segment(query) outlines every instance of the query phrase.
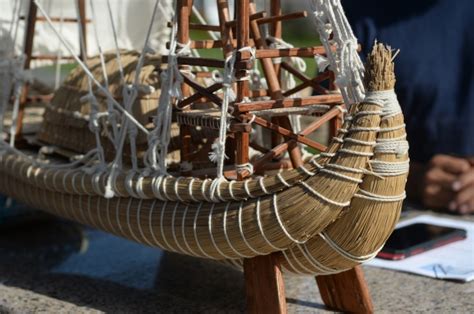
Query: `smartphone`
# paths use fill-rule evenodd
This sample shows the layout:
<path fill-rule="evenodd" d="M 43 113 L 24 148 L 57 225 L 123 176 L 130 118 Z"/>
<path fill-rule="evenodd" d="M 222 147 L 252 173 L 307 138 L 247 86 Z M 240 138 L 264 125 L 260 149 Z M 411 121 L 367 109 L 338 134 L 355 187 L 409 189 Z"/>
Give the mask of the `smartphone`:
<path fill-rule="evenodd" d="M 385 244 L 383 248 L 377 255 L 378 258 L 393 260 L 400 260 L 453 242 L 465 239 L 468 236 L 466 230 L 423 223 L 415 223 L 394 230 L 394 231 Z"/>

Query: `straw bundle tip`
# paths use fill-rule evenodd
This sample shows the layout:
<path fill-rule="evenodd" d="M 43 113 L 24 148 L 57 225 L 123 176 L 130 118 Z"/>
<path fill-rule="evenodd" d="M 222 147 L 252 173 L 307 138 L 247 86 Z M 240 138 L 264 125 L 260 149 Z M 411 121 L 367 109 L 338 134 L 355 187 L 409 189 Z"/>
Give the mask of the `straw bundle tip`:
<path fill-rule="evenodd" d="M 381 43 L 375 42 L 372 50 L 367 57 L 366 65 L 365 82 L 366 89 L 369 91 L 376 91 L 389 90 L 393 89 L 396 81 L 395 77 L 393 60 L 392 55 L 392 50 L 390 46 Z"/>

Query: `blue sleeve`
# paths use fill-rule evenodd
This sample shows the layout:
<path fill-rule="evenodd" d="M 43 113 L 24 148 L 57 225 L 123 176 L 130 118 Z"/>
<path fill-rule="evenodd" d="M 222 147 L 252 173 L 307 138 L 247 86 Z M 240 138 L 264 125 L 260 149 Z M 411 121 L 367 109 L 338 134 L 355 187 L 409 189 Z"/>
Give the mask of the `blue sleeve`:
<path fill-rule="evenodd" d="M 464 156 L 474 156 L 474 60 L 474 36 L 471 30 L 474 29 L 474 1 L 464 0 L 453 1 L 443 0 L 422 0 L 414 1 L 400 0 L 391 2 L 368 0 L 359 1 L 343 1 L 344 9 L 363 48 L 363 54 L 366 54 L 376 39 L 400 50 L 395 67 L 397 78 L 396 90 L 405 115 L 411 158 L 417 161 L 426 161 L 436 154 L 454 154 Z"/>

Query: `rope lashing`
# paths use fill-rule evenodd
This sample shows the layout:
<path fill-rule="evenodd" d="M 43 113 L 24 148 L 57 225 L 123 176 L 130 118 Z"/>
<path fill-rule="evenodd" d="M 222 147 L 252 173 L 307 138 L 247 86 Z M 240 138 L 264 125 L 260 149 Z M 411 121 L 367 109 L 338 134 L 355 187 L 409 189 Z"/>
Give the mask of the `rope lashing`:
<path fill-rule="evenodd" d="M 328 61 L 336 76 L 336 81 L 346 104 L 349 105 L 360 102 L 364 97 L 365 92 L 362 79 L 364 74 L 364 67 L 357 53 L 357 41 L 354 35 L 342 8 L 340 0 L 308 0 L 310 6 L 314 12 L 313 17 L 319 37 L 325 49 Z M 332 51 L 333 43 L 336 47 L 336 51 Z M 328 65 L 322 63 L 321 66 Z"/>
<path fill-rule="evenodd" d="M 222 76 L 223 98 L 221 108 L 220 120 L 219 137 L 212 145 L 212 152 L 209 153 L 209 159 L 213 162 L 217 162 L 217 178 L 223 177 L 224 160 L 228 157 L 225 154 L 225 148 L 228 123 L 228 114 L 230 102 L 234 100 L 234 96 L 232 90 L 232 84 L 235 79 L 235 71 L 236 51 L 234 51 L 226 58 L 225 63 L 224 72 Z"/>
<path fill-rule="evenodd" d="M 178 56 L 190 55 L 190 42 L 183 44 L 178 43 L 177 15 L 175 14 L 172 27 L 170 49 L 168 57 L 168 62 L 167 69 L 161 73 L 161 92 L 157 109 L 157 114 L 154 119 L 155 128 L 150 134 L 148 138 L 148 149 L 145 155 L 145 165 L 165 176 L 167 172 L 167 162 L 166 158 L 168 153 L 168 147 L 171 136 L 170 132 L 171 128 L 172 108 L 173 98 L 182 99 L 182 95 L 181 86 L 184 80 L 178 66 Z"/>
<path fill-rule="evenodd" d="M 136 126 L 137 124 L 129 126 L 129 120 L 124 118 L 129 115 L 132 116 L 132 106 L 137 97 L 140 77 L 146 54 L 154 52 L 149 46 L 150 35 L 157 11 L 159 0 L 156 0 L 155 4 L 142 51 L 141 51 L 140 56 L 135 69 L 135 75 L 133 84 L 125 84 L 122 93 L 124 103 L 125 115 L 123 116 L 122 127 L 117 141 L 119 146 L 116 149 L 116 154 L 110 170 L 110 174 L 107 179 L 107 183 L 105 189 L 105 197 L 110 198 L 114 196 L 113 184 L 112 180 L 115 180 L 116 172 L 121 170 L 122 158 L 122 154 L 126 136 L 129 138 L 131 152 L 132 170 L 137 172 L 138 168 L 136 145 L 136 137 L 138 132 Z"/>

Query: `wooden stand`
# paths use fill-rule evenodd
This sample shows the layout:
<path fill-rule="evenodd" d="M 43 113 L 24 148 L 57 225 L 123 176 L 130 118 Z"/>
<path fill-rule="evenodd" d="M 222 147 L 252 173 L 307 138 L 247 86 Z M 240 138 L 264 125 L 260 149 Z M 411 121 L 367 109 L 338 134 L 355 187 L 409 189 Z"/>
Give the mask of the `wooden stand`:
<path fill-rule="evenodd" d="M 316 279 L 322 299 L 327 307 L 334 310 L 355 313 L 373 313 L 373 306 L 368 287 L 365 280 L 361 266 L 358 266 L 350 270 L 338 274 L 326 276 L 318 276 Z"/>
<path fill-rule="evenodd" d="M 266 16 L 266 12 L 257 12 L 255 4 L 249 0 L 235 0 L 235 20 L 230 19 L 227 0 L 217 0 L 220 25 L 204 25 L 190 23 L 193 0 L 178 0 L 178 43 L 201 49 L 222 48 L 224 58 L 237 49 L 235 82 L 234 90 L 237 98 L 233 104 L 233 121 L 230 126 L 231 147 L 235 155 L 231 160 L 237 165 L 251 163 L 255 172 L 262 173 L 269 168 L 279 168 L 283 166 L 298 167 L 303 163 L 298 142 L 323 152 L 327 147 L 307 137 L 308 135 L 326 123 L 330 124 L 330 137 L 334 136 L 341 123 L 341 111 L 335 106 L 343 104 L 341 96 L 330 91 L 334 88 L 332 72 L 327 71 L 314 78 L 310 78 L 286 61 L 279 63 L 272 59 L 292 56 L 313 58 L 315 54 L 324 54 L 324 47 L 294 48 L 275 48 L 270 46 L 260 29 L 263 24 L 269 25 L 269 31 L 273 38 L 282 38 L 282 21 L 306 16 L 305 12 L 282 14 L 279 0 L 270 1 L 270 16 Z M 248 309 L 250 313 L 286 313 L 285 289 L 280 265 L 275 253 L 244 260 L 244 268 Z M 370 296 L 360 267 L 337 275 L 323 276 L 316 278 L 324 302 L 330 308 L 341 311 L 362 312 L 373 312 Z M 222 99 L 218 93 L 223 84 L 217 82 L 209 86 L 203 86 L 199 78 L 210 78 L 209 72 L 193 70 L 193 76 L 186 74 L 191 66 L 223 68 L 226 61 L 218 59 L 179 56 L 178 63 L 184 75 L 183 90 L 184 99 L 180 100 L 176 106 L 182 110 L 176 114 L 183 114 L 208 102 L 210 108 L 221 107 Z M 268 119 L 258 115 L 258 111 L 309 106 L 322 104 L 329 105 L 330 109 L 299 133 L 294 133 L 287 114 Z M 181 161 L 196 162 L 195 156 L 207 156 L 207 152 L 193 155 L 193 144 L 189 134 L 191 125 L 186 125 L 184 121 L 180 126 L 182 141 Z M 250 141 L 251 123 L 273 131 L 271 149 L 262 148 Z M 247 75 L 254 62 L 259 62 L 269 89 L 251 90 Z M 302 82 L 290 90 L 281 90 L 281 71 L 288 71 Z M 191 40 L 190 30 L 220 32 L 220 40 Z M 227 178 L 242 180 L 251 175 L 248 170 L 228 164 L 231 169 L 224 172 Z M 292 98 L 297 93 L 306 88 L 311 88 L 320 95 Z M 249 161 L 249 147 L 261 150 L 263 154 L 255 160 Z M 200 170 L 200 175 L 205 177 L 213 175 L 215 168 Z M 290 160 L 275 160 L 285 152 L 289 154 Z M 329 81 L 329 89 L 320 85 L 324 81 Z M 259 100 L 254 97 L 269 96 L 268 100 Z M 191 171 L 182 175 L 197 175 L 197 172 Z M 168 58 L 164 57 L 162 61 L 167 62 Z M 207 127 L 204 123 L 199 127 Z"/>
<path fill-rule="evenodd" d="M 250 259 L 244 259 L 244 270 L 246 289 L 247 309 L 249 313 L 286 313 L 286 303 L 284 282 L 280 265 L 274 254 L 272 254 L 265 256 L 260 256 Z"/>

